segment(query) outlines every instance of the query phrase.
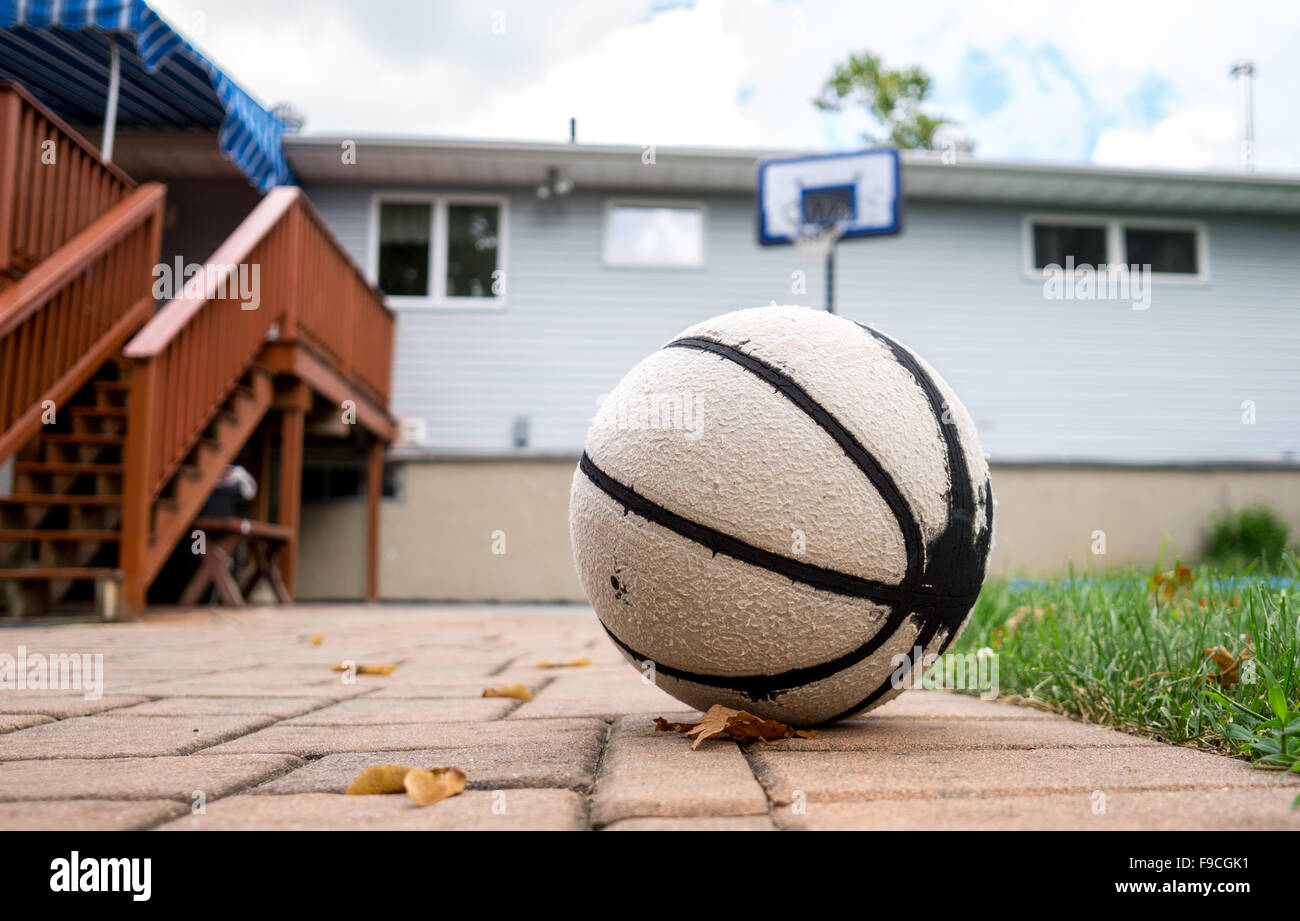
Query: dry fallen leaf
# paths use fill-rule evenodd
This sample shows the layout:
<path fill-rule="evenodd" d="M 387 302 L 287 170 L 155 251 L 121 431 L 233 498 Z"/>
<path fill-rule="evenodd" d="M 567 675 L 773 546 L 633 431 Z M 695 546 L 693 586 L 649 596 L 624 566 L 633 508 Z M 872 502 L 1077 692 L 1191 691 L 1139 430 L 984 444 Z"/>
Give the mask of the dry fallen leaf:
<path fill-rule="evenodd" d="M 1241 676 L 1241 664 L 1253 655 L 1253 651 L 1250 646 L 1243 648 L 1239 655 L 1235 656 L 1224 646 L 1220 645 L 1215 647 L 1204 649 L 1202 655 L 1211 658 L 1218 670 L 1218 674 L 1207 676 L 1209 680 L 1214 681 L 1224 688 L 1230 688 L 1239 683 Z"/>
<path fill-rule="evenodd" d="M 403 782 L 406 792 L 417 805 L 425 806 L 458 794 L 464 790 L 467 782 L 466 775 L 456 767 L 443 767 L 431 770 L 419 769 L 412 769 L 406 774 Z"/>
<path fill-rule="evenodd" d="M 514 698 L 526 702 L 534 699 L 529 690 L 520 682 L 497 688 L 485 688 L 481 696 L 485 698 Z"/>
<path fill-rule="evenodd" d="M 713 705 L 700 720 L 694 723 L 672 723 L 660 717 L 655 717 L 656 731 L 675 731 L 696 737 L 691 748 L 696 749 L 702 741 L 722 732 L 738 738 L 753 738 L 767 740 L 787 738 L 815 738 L 818 734 L 817 730 L 799 730 L 774 720 L 765 720 L 743 710 L 737 710 L 720 705 Z"/>
<path fill-rule="evenodd" d="M 588 657 L 582 657 L 566 662 L 552 663 L 554 662 L 544 661 L 537 664 L 536 668 L 557 668 L 591 666 L 593 663 Z"/>
<path fill-rule="evenodd" d="M 1008 634 L 1013 634 L 1024 621 L 1032 616 L 1033 622 L 1041 621 L 1045 615 L 1044 609 L 1039 607 L 1020 606 L 1016 608 L 1011 617 L 1000 628 Z"/>
<path fill-rule="evenodd" d="M 1158 605 L 1162 597 L 1167 602 L 1172 602 L 1181 589 L 1189 590 L 1195 579 L 1195 574 L 1190 568 L 1183 564 L 1179 563 L 1174 570 L 1167 572 L 1155 572 L 1148 582 L 1148 586 L 1155 596 Z"/>
<path fill-rule="evenodd" d="M 321 645 L 323 641 L 323 635 L 316 635 L 311 638 L 311 644 L 315 646 Z"/>
<path fill-rule="evenodd" d="M 1249 641 L 1239 654 L 1234 656 L 1229 649 L 1222 645 L 1202 650 L 1202 659 L 1210 658 L 1218 670 L 1217 674 L 1207 674 L 1197 681 L 1212 681 L 1224 688 L 1230 688 L 1241 682 L 1241 665 L 1255 654 Z M 1129 686 L 1136 686 L 1150 679 L 1160 677 L 1187 678 L 1194 676 L 1195 671 L 1161 671 L 1129 681 Z"/>
<path fill-rule="evenodd" d="M 399 793 L 404 791 L 403 779 L 412 768 L 396 765 L 373 765 L 364 770 L 344 792 L 348 795 L 370 795 Z"/>
<path fill-rule="evenodd" d="M 430 770 L 397 765 L 375 765 L 366 768 L 345 791 L 347 795 L 379 795 L 406 792 L 415 803 L 424 806 L 458 794 L 465 789 L 467 778 L 463 771 L 454 767 L 443 767 Z"/>
<path fill-rule="evenodd" d="M 355 666 L 355 670 L 356 674 L 372 675 L 390 675 L 399 667 L 395 664 L 380 664 L 378 665 L 359 665 Z M 347 665 L 341 663 L 333 667 L 332 671 L 339 672 L 345 672 L 349 670 Z"/>

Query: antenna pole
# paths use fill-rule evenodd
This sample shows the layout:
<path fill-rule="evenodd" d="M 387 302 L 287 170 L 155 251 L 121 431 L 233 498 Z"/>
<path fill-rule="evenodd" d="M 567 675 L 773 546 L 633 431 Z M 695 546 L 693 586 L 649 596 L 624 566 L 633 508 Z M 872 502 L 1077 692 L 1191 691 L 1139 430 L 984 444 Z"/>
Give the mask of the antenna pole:
<path fill-rule="evenodd" d="M 826 260 L 826 312 L 830 314 L 835 314 L 834 303 L 834 283 L 835 261 L 835 248 L 837 244 L 837 240 L 832 240 L 827 251 Z"/>
<path fill-rule="evenodd" d="M 1240 60 L 1233 63 L 1230 69 L 1230 75 L 1236 78 L 1238 84 L 1240 133 L 1240 158 L 1243 170 L 1252 171 L 1255 167 L 1255 150 L 1253 92 L 1254 63 L 1249 60 Z"/>

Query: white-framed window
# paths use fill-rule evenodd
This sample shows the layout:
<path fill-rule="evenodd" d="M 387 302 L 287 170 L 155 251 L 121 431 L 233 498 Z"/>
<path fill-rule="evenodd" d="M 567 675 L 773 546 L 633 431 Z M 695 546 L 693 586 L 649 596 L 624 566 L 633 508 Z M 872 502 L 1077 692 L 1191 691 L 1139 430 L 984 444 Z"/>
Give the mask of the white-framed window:
<path fill-rule="evenodd" d="M 394 307 L 458 307 L 479 308 L 504 306 L 506 294 L 508 203 L 504 196 L 472 194 L 391 192 L 374 195 L 371 208 L 369 269 L 371 278 L 385 293 L 388 304 Z"/>
<path fill-rule="evenodd" d="M 603 257 L 605 265 L 621 267 L 662 268 L 698 268 L 705 264 L 705 244 L 707 224 L 707 209 L 703 203 L 647 200 L 608 200 L 605 211 Z"/>
<path fill-rule="evenodd" d="M 1205 282 L 1209 280 L 1207 233 L 1203 222 L 1172 219 L 1114 218 L 1092 215 L 1032 214 L 1025 216 L 1023 227 L 1024 270 L 1029 278 L 1041 279 L 1050 267 L 1089 266 L 1104 273 L 1106 266 L 1149 266 L 1152 278 L 1170 281 Z"/>

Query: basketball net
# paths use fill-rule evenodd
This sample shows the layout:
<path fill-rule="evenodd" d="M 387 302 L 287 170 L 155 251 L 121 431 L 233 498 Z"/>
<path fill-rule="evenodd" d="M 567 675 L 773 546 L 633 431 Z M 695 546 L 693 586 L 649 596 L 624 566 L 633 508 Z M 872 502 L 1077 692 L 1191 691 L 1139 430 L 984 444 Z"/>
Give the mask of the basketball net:
<path fill-rule="evenodd" d="M 808 259 L 823 259 L 829 255 L 835 244 L 843 235 L 850 223 L 850 218 L 846 213 L 835 211 L 820 215 L 805 215 L 799 202 L 791 206 L 790 214 L 795 229 L 792 237 L 795 247 L 802 256 Z"/>
<path fill-rule="evenodd" d="M 823 223 L 809 222 L 800 224 L 794 239 L 795 247 L 801 255 L 809 259 L 824 259 L 844 232 L 847 222 L 832 221 Z"/>

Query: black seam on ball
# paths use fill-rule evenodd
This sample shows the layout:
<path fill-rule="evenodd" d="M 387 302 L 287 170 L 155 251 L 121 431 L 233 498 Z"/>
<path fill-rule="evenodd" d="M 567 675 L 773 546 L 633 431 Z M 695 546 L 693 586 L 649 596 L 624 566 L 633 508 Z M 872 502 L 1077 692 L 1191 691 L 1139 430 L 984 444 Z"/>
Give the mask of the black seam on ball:
<path fill-rule="evenodd" d="M 875 458 L 842 423 L 787 374 L 758 358 L 730 345 L 705 337 L 683 337 L 668 344 L 665 348 L 687 348 L 710 352 L 735 363 L 773 386 L 829 435 L 876 489 L 893 513 L 903 538 L 906 557 L 906 570 L 901 585 L 914 585 L 918 583 L 924 563 L 922 538 L 919 524 L 897 485 Z"/>
<path fill-rule="evenodd" d="M 794 560 L 753 546 L 671 512 L 606 474 L 584 453 L 578 467 L 593 485 L 625 510 L 703 546 L 750 565 L 824 591 L 875 602 L 889 611 L 880 629 L 858 647 L 829 661 L 765 675 L 719 675 L 696 673 L 659 662 L 628 645 L 601 621 L 613 642 L 639 662 L 653 661 L 657 672 L 685 681 L 734 691 L 755 700 L 771 700 L 784 693 L 827 678 L 866 659 L 887 642 L 910 613 L 940 604 L 942 599 L 892 585 L 883 584 Z"/>
<path fill-rule="evenodd" d="M 887 347 L 901 366 L 910 373 L 926 397 L 946 446 L 949 481 L 948 521 L 944 531 L 927 549 L 925 571 L 921 580 L 923 588 L 935 592 L 940 600 L 934 607 L 917 612 L 925 621 L 913 644 L 924 650 L 941 628 L 946 627 L 947 632 L 938 654 L 943 654 L 956 637 L 957 631 L 976 599 L 982 586 L 991 541 L 993 508 L 990 479 L 986 476 L 981 497 L 985 511 L 985 522 L 979 533 L 974 533 L 975 503 L 964 449 L 954 425 L 943 422 L 943 399 L 936 383 L 909 351 L 887 335 L 857 322 L 860 328 Z M 891 689 L 892 683 L 892 676 L 859 702 L 824 721 L 833 722 L 851 715 L 871 705 Z"/>
<path fill-rule="evenodd" d="M 755 546 L 670 511 L 605 473 L 583 452 L 579 467 L 592 483 L 625 509 L 709 549 L 812 587 L 841 595 L 874 601 L 882 605 L 893 604 L 911 595 L 899 586 L 866 579 L 790 558 Z"/>

